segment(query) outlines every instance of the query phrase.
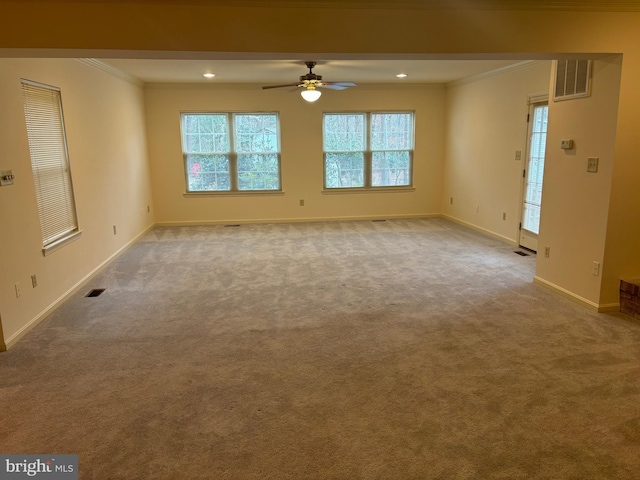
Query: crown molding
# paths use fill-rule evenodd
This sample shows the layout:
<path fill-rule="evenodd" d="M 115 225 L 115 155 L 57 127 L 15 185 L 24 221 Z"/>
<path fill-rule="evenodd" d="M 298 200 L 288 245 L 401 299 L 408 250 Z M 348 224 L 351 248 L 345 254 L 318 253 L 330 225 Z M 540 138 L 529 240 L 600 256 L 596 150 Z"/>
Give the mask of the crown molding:
<path fill-rule="evenodd" d="M 139 87 L 144 87 L 145 83 L 139 79 L 120 70 L 97 59 L 91 58 L 76 58 L 75 60 L 79 62 L 94 68 L 98 69 L 111 75 L 119 78 Z"/>

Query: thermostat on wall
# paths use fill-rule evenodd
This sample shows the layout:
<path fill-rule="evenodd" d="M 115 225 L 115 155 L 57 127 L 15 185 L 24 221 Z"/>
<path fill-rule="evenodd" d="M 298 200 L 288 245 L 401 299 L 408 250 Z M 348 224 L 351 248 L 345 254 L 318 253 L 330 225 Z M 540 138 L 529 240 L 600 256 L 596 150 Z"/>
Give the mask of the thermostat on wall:
<path fill-rule="evenodd" d="M 14 176 L 11 170 L 6 170 L 8 171 L 0 171 L 0 186 L 4 186 L 11 185 L 13 184 Z"/>
<path fill-rule="evenodd" d="M 573 140 L 569 139 L 564 139 L 562 140 L 561 141 L 561 149 L 572 149 L 574 144 Z"/>

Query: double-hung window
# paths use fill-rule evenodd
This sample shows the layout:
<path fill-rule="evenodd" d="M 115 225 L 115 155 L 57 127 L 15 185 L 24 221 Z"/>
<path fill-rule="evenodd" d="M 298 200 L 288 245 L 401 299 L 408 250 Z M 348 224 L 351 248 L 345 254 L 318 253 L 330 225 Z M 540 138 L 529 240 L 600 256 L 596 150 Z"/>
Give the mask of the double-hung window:
<path fill-rule="evenodd" d="M 277 113 L 183 113 L 181 117 L 183 150 L 187 192 L 236 192 L 281 191 L 280 167 L 279 119 Z"/>
<path fill-rule="evenodd" d="M 414 131 L 414 116 L 412 112 L 367 112 L 363 113 L 325 113 L 323 121 L 323 136 L 325 189 L 373 189 L 377 187 L 399 187 L 412 185 L 412 167 Z"/>
<path fill-rule="evenodd" d="M 22 90 L 29 148 L 36 193 L 37 204 L 41 228 L 43 251 L 45 255 L 79 235 L 78 225 L 71 176 L 60 92 L 58 88 L 22 79 Z"/>

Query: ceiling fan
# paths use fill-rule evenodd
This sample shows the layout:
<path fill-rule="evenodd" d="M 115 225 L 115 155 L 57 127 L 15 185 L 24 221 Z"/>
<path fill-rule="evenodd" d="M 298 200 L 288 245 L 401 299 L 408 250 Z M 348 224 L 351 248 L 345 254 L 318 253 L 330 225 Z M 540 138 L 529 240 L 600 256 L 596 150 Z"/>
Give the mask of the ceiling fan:
<path fill-rule="evenodd" d="M 356 86 L 357 84 L 353 82 L 330 82 L 322 81 L 322 76 L 314 74 L 313 72 L 316 62 L 308 61 L 304 63 L 309 69 L 309 73 L 299 77 L 299 82 L 290 84 L 265 86 L 261 87 L 264 89 L 268 89 L 295 86 L 303 88 L 301 95 L 307 102 L 314 102 L 321 96 L 321 92 L 316 89 L 319 88 L 323 88 L 337 90 L 343 90 L 349 87 Z"/>

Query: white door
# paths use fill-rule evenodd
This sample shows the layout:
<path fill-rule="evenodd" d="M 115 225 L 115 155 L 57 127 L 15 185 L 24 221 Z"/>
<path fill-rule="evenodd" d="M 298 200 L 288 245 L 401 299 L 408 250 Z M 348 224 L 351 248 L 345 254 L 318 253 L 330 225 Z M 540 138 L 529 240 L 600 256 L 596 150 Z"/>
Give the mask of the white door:
<path fill-rule="evenodd" d="M 520 246 L 536 252 L 538 248 L 537 243 L 539 230 L 545 154 L 548 119 L 548 102 L 546 101 L 532 103 L 530 107 L 529 120 L 529 141 L 525 165 L 525 169 L 523 173 L 524 183 L 524 193 L 520 234 Z"/>

